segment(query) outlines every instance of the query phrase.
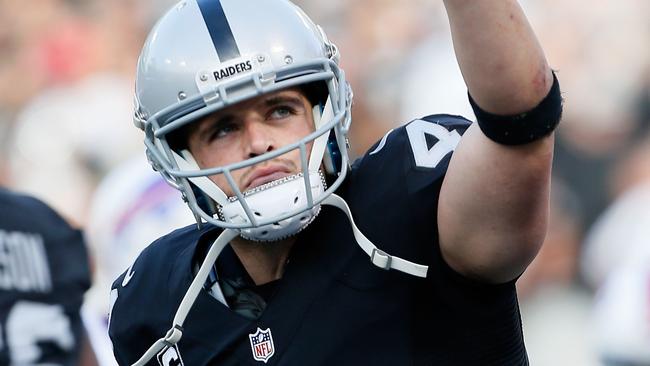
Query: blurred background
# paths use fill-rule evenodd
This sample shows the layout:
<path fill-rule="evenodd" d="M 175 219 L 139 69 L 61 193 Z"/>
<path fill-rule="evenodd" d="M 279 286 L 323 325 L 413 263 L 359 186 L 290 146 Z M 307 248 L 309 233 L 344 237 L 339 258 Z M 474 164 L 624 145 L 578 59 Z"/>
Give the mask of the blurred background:
<path fill-rule="evenodd" d="M 518 283 L 525 335 L 532 365 L 650 365 L 650 2 L 646 0 L 525 0 L 521 2 L 561 82 L 565 103 L 564 120 L 557 133 L 552 200 L 551 228 L 541 253 Z M 126 268 L 142 246 L 158 235 L 192 221 L 189 211 L 181 206 L 180 195 L 164 185 L 145 163 L 141 133 L 131 123 L 133 79 L 137 54 L 154 20 L 174 2 L 169 0 L 0 0 L 0 184 L 31 193 L 51 204 L 72 222 L 86 230 L 95 270 L 95 288 L 88 293 L 87 324 L 101 330 L 106 321 L 109 281 Z M 355 91 L 352 136 L 353 155 L 359 156 L 388 130 L 409 120 L 433 113 L 461 114 L 474 119 L 454 55 L 442 1 L 424 0 L 298 0 L 298 4 L 325 29 L 341 50 L 342 64 Z M 93 341 L 101 365 L 110 365 L 110 346 L 98 335 Z"/>

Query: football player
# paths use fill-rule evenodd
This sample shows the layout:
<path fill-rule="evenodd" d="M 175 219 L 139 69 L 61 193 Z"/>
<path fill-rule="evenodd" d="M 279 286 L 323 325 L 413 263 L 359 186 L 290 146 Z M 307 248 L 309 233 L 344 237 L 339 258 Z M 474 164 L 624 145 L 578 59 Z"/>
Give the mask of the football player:
<path fill-rule="evenodd" d="M 0 325 L 2 337 L 0 343 L 0 365 L 95 365 L 94 357 L 87 341 L 79 312 L 84 293 L 90 285 L 90 279 L 87 254 L 81 231 L 72 228 L 54 211 L 39 200 L 0 188 Z"/>
<path fill-rule="evenodd" d="M 137 66 L 135 124 L 144 131 L 147 154 L 154 168 L 182 193 L 199 224 L 172 232 L 152 243 L 114 283 L 111 292 L 112 312 L 109 330 L 117 360 L 122 365 L 442 365 L 527 365 L 514 282 L 537 253 L 546 231 L 554 127 L 559 123 L 562 103 L 558 84 L 518 3 L 514 0 L 445 0 L 456 52 L 478 123 L 453 115 L 430 115 L 390 131 L 360 159 L 351 164 L 347 150 L 353 93 L 339 64 L 339 50 L 299 8 L 287 0 L 184 0 L 163 16 L 149 35 Z"/>

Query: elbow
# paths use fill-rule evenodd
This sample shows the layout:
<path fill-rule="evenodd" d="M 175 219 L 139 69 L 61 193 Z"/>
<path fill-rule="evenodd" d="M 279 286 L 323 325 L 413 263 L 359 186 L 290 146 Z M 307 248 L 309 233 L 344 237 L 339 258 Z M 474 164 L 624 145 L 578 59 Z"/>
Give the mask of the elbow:
<path fill-rule="evenodd" d="M 521 105 L 519 107 L 522 113 L 527 112 L 537 107 L 549 93 L 553 85 L 554 79 L 552 70 L 544 59 L 539 64 L 530 71 L 527 78 L 522 78 L 522 83 L 520 86 L 522 93 L 518 94 L 521 99 L 515 102 Z"/>
<path fill-rule="evenodd" d="M 515 228 L 511 227 L 509 231 L 497 230 L 470 238 L 465 238 L 462 245 L 445 246 L 441 244 L 443 257 L 449 266 L 462 275 L 478 282 L 490 284 L 500 284 L 509 282 L 518 278 L 522 274 L 537 255 L 545 239 L 547 230 L 547 218 L 533 222 L 519 225 Z"/>
<path fill-rule="evenodd" d="M 517 249 L 509 248 L 503 248 L 502 251 L 479 255 L 473 255 L 474 260 L 464 260 L 456 261 L 450 258 L 444 257 L 450 267 L 462 275 L 478 282 L 483 283 L 496 285 L 506 283 L 514 280 L 521 276 L 526 269 L 536 256 L 540 249 L 542 241 L 524 243 L 518 243 L 513 245 Z"/>
<path fill-rule="evenodd" d="M 553 84 L 553 72 L 544 59 L 533 66 L 523 64 L 514 70 L 501 66 L 496 67 L 487 85 L 482 85 L 480 90 L 470 89 L 470 93 L 481 108 L 494 114 L 507 116 L 516 115 L 527 112 L 535 108 L 548 94 Z"/>
<path fill-rule="evenodd" d="M 531 238 L 524 238 L 518 243 L 513 243 L 514 248 L 504 253 L 501 259 L 495 259 L 493 266 L 487 269 L 483 275 L 483 280 L 490 283 L 497 284 L 509 282 L 516 279 L 521 276 L 537 255 L 543 244 L 545 236 L 545 232 L 541 235 L 532 235 Z"/>

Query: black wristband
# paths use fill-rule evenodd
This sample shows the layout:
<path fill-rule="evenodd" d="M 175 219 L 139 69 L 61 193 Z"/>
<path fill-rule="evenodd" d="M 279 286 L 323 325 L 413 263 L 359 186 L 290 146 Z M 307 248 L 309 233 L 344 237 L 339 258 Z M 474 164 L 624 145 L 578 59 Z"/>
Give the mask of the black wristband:
<path fill-rule="evenodd" d="M 518 115 L 508 116 L 495 115 L 485 111 L 480 108 L 468 93 L 470 103 L 474 111 L 479 127 L 486 136 L 495 142 L 506 145 L 520 145 L 529 143 L 542 138 L 550 134 L 557 126 L 561 120 L 563 104 L 558 80 L 553 72 L 553 84 L 548 94 L 536 107 L 529 111 Z"/>

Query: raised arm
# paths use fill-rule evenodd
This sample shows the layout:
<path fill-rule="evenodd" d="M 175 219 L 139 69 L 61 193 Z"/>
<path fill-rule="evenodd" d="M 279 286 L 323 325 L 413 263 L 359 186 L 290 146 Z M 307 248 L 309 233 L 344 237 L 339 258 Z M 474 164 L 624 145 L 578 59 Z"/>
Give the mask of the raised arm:
<path fill-rule="evenodd" d="M 444 258 L 451 267 L 466 276 L 493 283 L 505 282 L 518 277 L 534 257 L 544 239 L 547 226 L 553 141 L 552 133 L 531 142 L 520 142 L 514 145 L 494 142 L 475 124 L 466 132 L 454 154 L 442 187 L 438 210 L 438 220 L 441 250 Z M 528 123 L 527 112 L 537 111 L 536 116 L 550 116 L 547 110 L 535 109 L 548 95 L 553 83 L 553 76 L 540 46 L 519 4 L 513 0 L 445 0 L 457 59 L 470 94 L 478 108 L 491 117 L 491 123 Z M 549 119 L 548 124 L 555 122 Z"/>

